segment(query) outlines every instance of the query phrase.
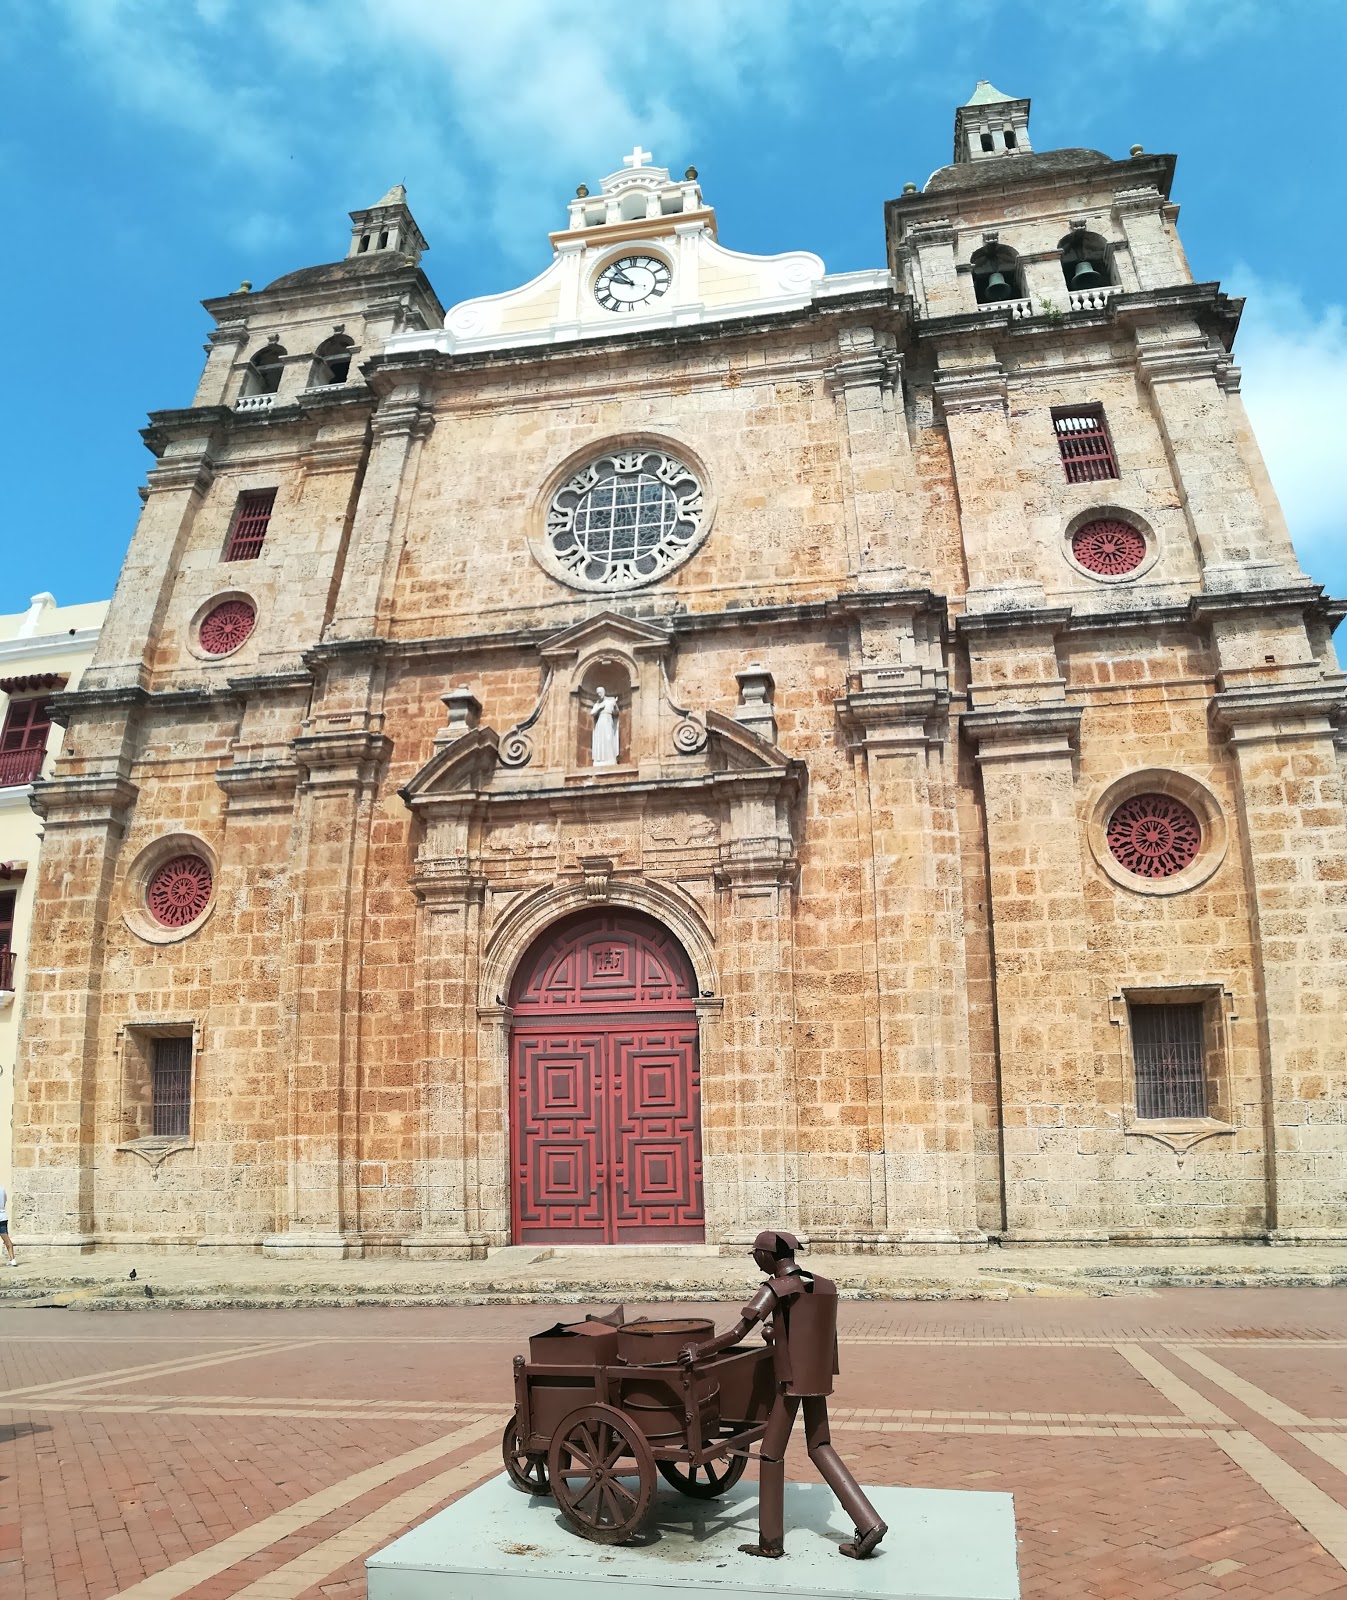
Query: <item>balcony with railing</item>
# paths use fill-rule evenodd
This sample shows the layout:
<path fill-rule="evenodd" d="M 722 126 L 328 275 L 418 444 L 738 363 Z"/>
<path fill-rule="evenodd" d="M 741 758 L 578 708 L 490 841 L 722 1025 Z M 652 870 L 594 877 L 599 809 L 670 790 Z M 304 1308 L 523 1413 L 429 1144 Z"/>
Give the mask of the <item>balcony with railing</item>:
<path fill-rule="evenodd" d="M 44 747 L 38 747 L 0 751 L 0 788 L 29 785 L 35 782 L 40 775 L 46 752 Z"/>
<path fill-rule="evenodd" d="M 8 948 L 0 948 L 0 993 L 13 992 L 14 986 L 15 950 Z"/>
<path fill-rule="evenodd" d="M 1106 309 L 1108 301 L 1117 291 L 1117 285 L 1105 284 L 1097 287 L 1069 291 L 1068 297 L 1070 311 L 1100 311 Z"/>
<path fill-rule="evenodd" d="M 267 411 L 272 408 L 276 402 L 276 395 L 272 393 L 259 393 L 243 396 L 236 400 L 234 406 L 234 411 L 246 413 Z"/>

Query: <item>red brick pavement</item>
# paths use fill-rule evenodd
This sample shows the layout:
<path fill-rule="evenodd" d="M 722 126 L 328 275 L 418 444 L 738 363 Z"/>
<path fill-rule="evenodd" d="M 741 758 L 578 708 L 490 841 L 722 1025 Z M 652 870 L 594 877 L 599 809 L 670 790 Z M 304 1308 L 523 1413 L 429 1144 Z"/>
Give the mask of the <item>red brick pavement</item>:
<path fill-rule="evenodd" d="M 1347 1596 L 1347 1474 L 1258 1409 L 1293 1407 L 1347 1449 L 1347 1290 L 1185 1291 L 1094 1301 L 844 1304 L 843 1376 L 835 1400 L 835 1440 L 863 1481 L 1014 1492 L 1024 1595 L 1038 1600 L 1199 1600 Z M 0 1320 L 0 1594 L 12 1600 L 109 1600 L 154 1573 L 173 1580 L 163 1594 L 227 1600 L 271 1575 L 294 1600 L 354 1600 L 364 1594 L 363 1556 L 328 1544 L 353 1523 L 464 1462 L 479 1471 L 509 1401 L 508 1355 L 528 1331 L 552 1319 L 546 1307 L 476 1309 L 98 1313 L 5 1311 Z M 338 1506 L 277 1529 L 214 1576 L 172 1568 L 297 1503 L 487 1417 L 475 1436 L 347 1496 Z M 1187 1348 L 1255 1387 L 1256 1408 L 1180 1358 Z M 1137 1346 L 1166 1373 L 1163 1393 L 1113 1346 Z M 1220 1447 L 1221 1434 L 1255 1442 L 1254 1471 Z M 307 1554 L 313 1582 L 286 1589 L 286 1565 Z M 1183 1414 L 1196 1397 L 1208 1407 L 1204 1423 Z M 795 1454 L 789 1470 L 810 1479 L 808 1458 Z M 1230 1419 L 1214 1427 L 1211 1406 Z"/>

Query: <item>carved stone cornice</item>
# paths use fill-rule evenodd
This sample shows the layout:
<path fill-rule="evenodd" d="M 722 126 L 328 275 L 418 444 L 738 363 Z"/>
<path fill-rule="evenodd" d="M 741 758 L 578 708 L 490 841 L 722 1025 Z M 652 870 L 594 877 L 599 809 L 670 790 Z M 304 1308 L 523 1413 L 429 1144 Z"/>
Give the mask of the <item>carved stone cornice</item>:
<path fill-rule="evenodd" d="M 235 762 L 230 766 L 216 769 L 216 782 L 226 794 L 230 814 L 250 813 L 289 808 L 293 806 L 295 794 L 302 775 L 300 765 L 294 760 L 277 759 L 271 760 Z"/>
<path fill-rule="evenodd" d="M 989 363 L 961 370 L 937 370 L 933 387 L 935 398 L 944 416 L 990 410 L 1006 410 L 1008 395 L 1006 372 L 998 363 Z"/>
<path fill-rule="evenodd" d="M 31 808 L 43 820 L 45 829 L 87 827 L 123 827 L 138 797 L 138 787 L 127 779 L 116 775 L 89 775 L 51 778 L 36 784 L 30 797 Z"/>
<path fill-rule="evenodd" d="M 1213 726 L 1236 744 L 1250 744 L 1287 737 L 1312 735 L 1335 738 L 1347 713 L 1347 681 L 1339 674 L 1333 678 L 1304 684 L 1278 684 L 1221 691 L 1212 697 L 1208 715 Z"/>
<path fill-rule="evenodd" d="M 216 470 L 214 461 L 208 455 L 204 454 L 198 458 L 179 461 L 162 461 L 148 472 L 146 487 L 147 495 L 164 492 L 185 491 L 204 496 L 213 484 Z"/>
<path fill-rule="evenodd" d="M 896 664 L 893 668 L 871 668 L 852 680 L 845 695 L 834 701 L 835 711 L 852 747 L 877 749 L 916 744 L 925 746 L 943 743 L 948 736 L 951 699 L 946 669 Z"/>
<path fill-rule="evenodd" d="M 419 858 L 410 881 L 415 899 L 429 910 L 459 908 L 469 904 L 479 903 L 485 898 L 486 878 L 464 857 Z"/>
<path fill-rule="evenodd" d="M 396 438 L 423 439 L 432 431 L 434 424 L 433 410 L 428 400 L 419 395 L 405 398 L 396 391 L 391 396 L 381 399 L 371 418 L 370 427 L 376 443 Z"/>
<path fill-rule="evenodd" d="M 1005 706 L 982 711 L 966 711 L 960 718 L 961 730 L 973 745 L 979 764 L 1067 756 L 1078 746 L 1083 710 L 1081 706 L 1054 703 L 1028 706 Z"/>
<path fill-rule="evenodd" d="M 321 733 L 302 734 L 291 743 L 295 758 L 302 772 L 303 787 L 310 791 L 321 788 L 360 788 L 373 786 L 392 748 L 392 742 L 379 731 L 369 728 L 355 728 L 347 730 L 331 729 Z"/>
<path fill-rule="evenodd" d="M 878 388 L 883 393 L 893 393 L 899 390 L 902 377 L 902 358 L 896 351 L 875 349 L 868 352 L 855 354 L 838 361 L 823 373 L 824 384 L 830 393 L 844 393 L 848 390 L 862 388 Z"/>

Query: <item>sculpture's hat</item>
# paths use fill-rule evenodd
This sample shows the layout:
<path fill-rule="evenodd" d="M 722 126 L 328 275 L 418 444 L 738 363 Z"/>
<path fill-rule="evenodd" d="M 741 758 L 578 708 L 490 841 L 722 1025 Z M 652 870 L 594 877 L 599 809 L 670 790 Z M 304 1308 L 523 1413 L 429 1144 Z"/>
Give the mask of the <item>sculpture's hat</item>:
<path fill-rule="evenodd" d="M 765 1230 L 756 1237 L 753 1248 L 754 1252 L 762 1251 L 769 1253 L 776 1258 L 792 1257 L 799 1248 L 799 1241 L 795 1236 L 787 1232 Z"/>

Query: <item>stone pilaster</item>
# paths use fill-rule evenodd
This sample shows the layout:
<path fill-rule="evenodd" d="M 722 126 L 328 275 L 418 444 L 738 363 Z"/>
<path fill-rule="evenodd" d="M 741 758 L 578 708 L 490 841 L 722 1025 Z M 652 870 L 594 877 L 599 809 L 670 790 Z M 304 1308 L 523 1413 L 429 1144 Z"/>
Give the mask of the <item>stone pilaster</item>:
<path fill-rule="evenodd" d="M 476 1048 L 480 1026 L 508 1031 L 508 1009 L 502 1006 L 494 1017 L 479 1019 L 476 1009 L 484 880 L 470 868 L 466 855 L 440 855 L 422 850 L 412 882 L 417 902 L 416 976 L 419 1047 L 417 1096 L 420 1215 L 417 1230 L 402 1240 L 402 1254 L 417 1259 L 468 1259 L 485 1257 L 493 1218 L 483 1213 L 482 1173 L 509 1170 L 505 1142 L 508 1080 L 492 1084 L 498 1053 L 490 1039 L 483 1053 Z M 435 805 L 426 809 L 430 850 L 438 849 L 444 818 Z M 471 812 L 471 800 L 453 808 Z"/>
<path fill-rule="evenodd" d="M 1255 669 L 1222 671 L 1212 706 L 1213 724 L 1229 736 L 1238 776 L 1239 822 L 1253 907 L 1271 1170 L 1269 1176 L 1271 1242 L 1347 1238 L 1347 1075 L 1343 1046 L 1343 1020 L 1347 1013 L 1347 811 L 1335 737 L 1346 705 L 1343 676 L 1313 672 L 1304 664 L 1299 674 L 1282 667 L 1257 682 Z M 1256 629 L 1266 641 L 1275 637 L 1255 606 L 1242 620 L 1232 611 L 1212 616 L 1212 633 L 1221 659 L 1238 658 L 1241 637 Z"/>
<path fill-rule="evenodd" d="M 357 1206 L 360 1004 L 362 984 L 362 936 L 369 836 L 379 772 L 390 748 L 375 716 L 350 717 L 346 729 L 304 734 L 294 742 L 295 757 L 303 771 L 294 859 L 296 949 L 283 1050 L 288 1076 L 285 1119 L 277 1139 L 286 1188 L 283 1226 L 264 1242 L 264 1253 L 273 1256 L 342 1257 L 362 1254 Z"/>
<path fill-rule="evenodd" d="M 1000 1055 L 1006 1243 L 1103 1239 L 1097 1144 L 1101 1124 L 1092 1033 L 1087 1007 L 1090 937 L 1073 764 L 1082 710 L 1066 703 L 1056 665 L 1054 631 L 1067 614 L 1047 612 L 1019 619 L 965 618 L 960 626 L 969 646 L 973 707 L 962 719 L 963 732 L 974 745 L 981 778 L 987 840 L 997 1028 Z"/>
<path fill-rule="evenodd" d="M 1188 523 L 1201 558 L 1204 589 L 1218 591 L 1279 584 L 1299 578 L 1299 567 L 1280 518 L 1275 527 L 1270 523 L 1243 445 L 1244 422 L 1239 405 L 1225 390 L 1229 359 L 1190 319 L 1137 305 L 1127 313 L 1134 322 L 1138 374 L 1149 394 Z"/>
<path fill-rule="evenodd" d="M 989 346 L 962 350 L 942 350 L 934 393 L 945 423 L 953 461 L 968 582 L 966 605 L 970 612 L 1042 605 L 1044 594 L 1033 548 L 1025 536 L 1025 498 L 1018 452 L 1014 449 L 1008 420 L 1006 376 Z"/>
<path fill-rule="evenodd" d="M 333 615 L 325 631 L 325 641 L 357 640 L 384 636 L 381 620 L 389 604 L 404 536 L 409 503 L 416 483 L 416 463 L 421 443 L 434 425 L 426 386 L 407 380 L 380 401 L 371 423 L 373 439 L 357 505 Z"/>
<path fill-rule="evenodd" d="M 96 1227 L 94 1155 L 105 929 L 113 913 L 113 887 L 120 843 L 138 792 L 133 784 L 118 776 L 60 777 L 39 785 L 32 802 L 45 824 L 28 960 L 28 977 L 15 1091 L 16 1231 L 25 1245 L 55 1251 L 90 1252 Z"/>
<path fill-rule="evenodd" d="M 949 688 L 941 657 L 939 620 L 919 602 L 884 619 L 891 629 L 862 628 L 862 632 L 898 631 L 908 640 L 907 660 L 860 666 L 837 710 L 858 750 L 858 809 L 861 814 L 873 941 L 876 1025 L 872 1032 L 880 1088 L 881 1194 L 871 1245 L 883 1248 L 967 1248 L 985 1244 L 976 1216 L 962 881 L 955 804 L 954 754 L 949 747 Z"/>
<path fill-rule="evenodd" d="M 747 1243 L 761 1229 L 779 1225 L 794 1230 L 799 1224 L 799 1156 L 801 1135 L 795 1079 L 793 895 L 797 871 L 788 819 L 789 796 L 758 786 L 731 800 L 730 822 L 716 879 L 722 896 L 719 950 L 724 1001 L 723 1021 L 718 1059 L 703 1058 L 703 1115 L 708 1124 L 704 1169 L 708 1240 Z"/>
<path fill-rule="evenodd" d="M 915 501 L 904 489 L 916 476 L 903 408 L 901 360 L 892 334 L 867 326 L 840 330 L 840 357 L 825 376 L 839 408 L 846 454 L 843 468 L 847 491 L 844 500 L 850 574 L 860 587 L 886 588 L 929 579 L 929 559 L 920 546 L 914 512 Z"/>

